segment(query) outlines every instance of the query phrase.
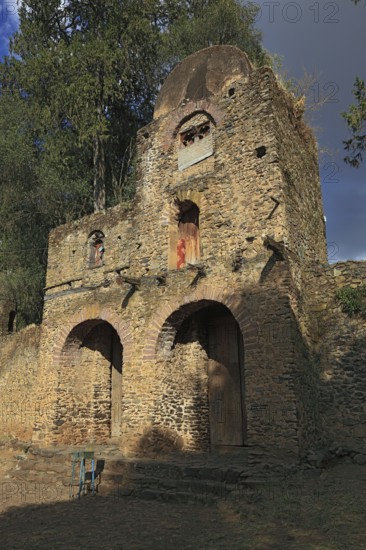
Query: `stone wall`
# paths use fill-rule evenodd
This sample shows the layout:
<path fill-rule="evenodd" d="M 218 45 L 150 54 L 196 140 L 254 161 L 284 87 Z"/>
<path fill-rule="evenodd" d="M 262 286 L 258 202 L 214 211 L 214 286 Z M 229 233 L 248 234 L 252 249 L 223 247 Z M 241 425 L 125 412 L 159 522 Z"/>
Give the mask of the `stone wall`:
<path fill-rule="evenodd" d="M 279 88 L 272 74 L 268 73 L 267 77 L 271 84 L 271 95 L 272 115 L 274 120 L 276 140 L 275 147 L 276 156 L 274 160 L 279 165 L 283 178 L 282 194 L 279 208 L 285 209 L 287 249 L 292 266 L 295 280 L 300 290 L 302 282 L 306 279 L 308 267 L 314 262 L 327 263 L 327 255 L 325 235 L 325 224 L 320 184 L 316 141 L 310 129 L 303 120 L 301 102 L 295 102 L 284 92 L 279 93 Z"/>
<path fill-rule="evenodd" d="M 366 262 L 349 261 L 333 264 L 329 266 L 320 266 L 312 272 L 307 293 L 304 300 L 309 314 L 313 356 L 317 366 L 319 389 L 319 407 L 324 429 L 325 441 L 361 446 L 365 444 L 366 430 L 366 372 L 365 368 L 366 358 L 365 335 L 366 321 L 358 315 L 350 316 L 342 311 L 342 305 L 336 297 L 337 290 L 348 285 L 355 287 L 366 282 Z"/>
<path fill-rule="evenodd" d="M 34 423 L 40 421 L 47 409 L 47 396 L 44 396 L 42 401 L 36 402 L 36 385 L 39 362 L 39 347 L 41 327 L 32 325 L 17 333 L 1 337 L 0 362 L 0 437 L 15 437 L 25 441 L 31 439 Z"/>

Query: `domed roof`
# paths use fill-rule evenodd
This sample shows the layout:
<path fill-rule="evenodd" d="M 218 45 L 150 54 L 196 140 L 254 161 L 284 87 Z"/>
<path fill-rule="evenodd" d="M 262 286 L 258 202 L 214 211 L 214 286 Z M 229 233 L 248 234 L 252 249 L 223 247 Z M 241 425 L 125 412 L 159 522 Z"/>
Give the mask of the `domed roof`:
<path fill-rule="evenodd" d="M 203 49 L 189 56 L 176 66 L 167 78 L 161 89 L 156 102 L 154 115 L 155 119 L 175 109 L 185 100 L 198 101 L 218 93 L 229 83 L 246 76 L 253 70 L 247 55 L 237 47 L 228 45 L 219 45 Z"/>

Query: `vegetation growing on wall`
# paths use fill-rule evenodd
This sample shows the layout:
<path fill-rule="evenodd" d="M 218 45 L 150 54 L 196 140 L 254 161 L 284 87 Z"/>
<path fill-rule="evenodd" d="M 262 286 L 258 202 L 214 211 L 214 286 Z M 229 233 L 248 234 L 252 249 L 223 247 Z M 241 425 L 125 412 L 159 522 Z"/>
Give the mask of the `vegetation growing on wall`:
<path fill-rule="evenodd" d="M 342 310 L 346 313 L 351 316 L 355 315 L 359 315 L 366 320 L 366 284 L 363 284 L 357 287 L 346 286 L 339 290 L 337 292 L 336 296 L 342 306 Z"/>

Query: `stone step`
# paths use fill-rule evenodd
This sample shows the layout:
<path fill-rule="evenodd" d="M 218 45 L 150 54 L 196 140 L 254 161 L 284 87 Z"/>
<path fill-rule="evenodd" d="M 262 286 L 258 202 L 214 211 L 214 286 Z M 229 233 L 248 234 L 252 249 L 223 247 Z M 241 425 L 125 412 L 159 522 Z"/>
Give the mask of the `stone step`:
<path fill-rule="evenodd" d="M 237 490 L 237 485 L 206 480 L 188 479 L 155 478 L 144 476 L 135 476 L 128 478 L 122 475 L 114 474 L 110 474 L 106 475 L 102 474 L 100 478 L 95 477 L 95 487 L 97 491 L 102 488 L 103 492 L 108 491 L 114 492 L 125 495 L 131 494 L 138 497 L 143 493 L 147 491 L 146 496 L 151 491 L 159 499 L 164 494 L 183 494 L 183 497 L 178 499 L 183 502 L 188 500 L 198 502 L 206 502 L 209 497 L 218 498 L 228 498 L 231 492 Z M 14 482 L 53 487 L 57 486 L 70 487 L 71 475 L 54 475 L 48 472 L 26 470 L 23 472 L 16 472 L 13 478 Z M 79 481 L 76 475 L 73 484 L 75 488 L 79 486 Z M 165 501 L 170 499 L 174 501 L 174 497 L 165 496 Z M 92 483 L 88 478 L 88 485 Z"/>
<path fill-rule="evenodd" d="M 95 464 L 97 474 L 95 478 L 95 489 L 100 494 L 115 494 L 119 497 L 130 497 L 171 501 L 208 503 L 224 499 L 241 498 L 243 494 L 255 497 L 256 491 L 263 491 L 263 484 L 268 483 L 268 474 L 255 477 L 253 469 L 249 474 L 248 465 L 244 460 L 237 460 L 230 463 L 231 458 L 200 457 L 169 457 L 169 460 L 134 458 L 124 458 L 118 455 L 118 449 L 114 448 L 111 452 L 102 448 L 95 452 Z M 35 484 L 52 487 L 64 487 L 67 494 L 70 486 L 72 466 L 71 457 L 72 449 L 43 449 L 31 448 L 28 453 L 19 457 L 16 467 L 9 477 L 19 483 Z M 79 467 L 76 463 L 73 487 L 76 492 L 79 485 Z M 86 463 L 88 486 L 91 480 L 91 464 L 89 459 Z"/>
<path fill-rule="evenodd" d="M 155 490 L 156 489 L 164 491 L 180 491 L 199 494 L 212 494 L 217 496 L 224 497 L 236 488 L 236 485 L 230 485 L 223 483 L 205 480 L 189 479 L 179 479 L 159 478 L 140 476 L 127 477 L 116 474 L 101 474 L 101 486 L 107 485 L 124 488 L 139 489 L 146 488 Z"/>
<path fill-rule="evenodd" d="M 106 461 L 103 468 L 103 474 L 138 475 L 150 476 L 173 479 L 180 479 L 193 478 L 201 480 L 208 480 L 220 482 L 235 483 L 247 475 L 247 471 L 243 469 L 227 468 L 217 468 L 197 466 L 181 466 L 170 464 L 138 463 L 128 463 L 121 461 Z"/>

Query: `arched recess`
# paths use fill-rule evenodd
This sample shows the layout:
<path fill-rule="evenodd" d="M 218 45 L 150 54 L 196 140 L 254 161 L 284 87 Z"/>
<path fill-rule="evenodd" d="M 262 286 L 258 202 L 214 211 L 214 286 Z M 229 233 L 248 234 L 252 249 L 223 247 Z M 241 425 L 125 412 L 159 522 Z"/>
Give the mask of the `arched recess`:
<path fill-rule="evenodd" d="M 148 361 L 157 359 L 165 356 L 165 353 L 171 349 L 175 335 L 186 313 L 193 312 L 196 308 L 196 303 L 201 303 L 204 308 L 205 303 L 213 301 L 223 304 L 228 308 L 238 323 L 241 331 L 246 342 L 254 343 L 257 330 L 253 325 L 242 296 L 238 294 L 233 294 L 227 289 L 216 286 L 212 286 L 201 284 L 193 294 L 184 297 L 183 303 L 178 299 L 165 304 L 157 311 L 152 320 L 148 333 L 144 350 L 143 359 Z M 160 346 L 160 338 L 163 331 L 171 334 L 169 348 Z M 167 346 L 169 341 L 165 340 Z"/>
<path fill-rule="evenodd" d="M 87 249 L 87 255 L 88 267 L 91 268 L 100 267 L 104 265 L 105 241 L 105 236 L 103 232 L 99 230 L 95 230 L 88 235 Z"/>
<path fill-rule="evenodd" d="M 173 396 L 162 401 L 162 409 L 159 413 L 159 418 L 164 418 L 164 406 L 166 417 L 173 416 L 168 422 L 185 438 L 185 446 L 202 450 L 220 447 L 239 447 L 244 445 L 246 434 L 244 345 L 242 332 L 238 323 L 228 307 L 214 300 L 200 300 L 182 306 L 172 313 L 163 324 L 157 343 L 157 356 L 164 360 L 165 364 L 162 381 L 164 396 Z"/>
<path fill-rule="evenodd" d="M 189 264 L 195 264 L 199 262 L 201 255 L 200 232 L 200 210 L 196 203 L 188 199 L 182 200 L 176 199 L 175 208 L 172 214 L 169 229 L 169 248 L 168 267 L 171 269 L 180 269 L 185 267 Z"/>
<path fill-rule="evenodd" d="M 55 344 L 53 350 L 53 363 L 55 368 L 57 368 L 61 359 L 61 354 L 67 338 L 74 327 L 82 323 L 91 319 L 106 321 L 115 329 L 123 345 L 124 351 L 124 360 L 125 364 L 131 360 L 133 351 L 132 346 L 133 343 L 131 330 L 128 324 L 116 314 L 98 304 L 93 304 L 84 308 L 64 321 L 58 328 L 55 340 Z M 47 327 L 50 323 L 46 318 L 43 324 Z M 52 325 L 49 327 L 52 329 Z"/>
<path fill-rule="evenodd" d="M 117 332 L 111 324 L 101 319 L 89 319 L 78 324 L 71 330 L 67 336 L 58 359 L 58 379 L 56 416 L 55 423 L 59 442 L 70 444 L 86 443 L 92 440 L 98 443 L 104 443 L 112 437 L 120 436 L 122 401 L 122 379 L 123 349 L 121 341 Z"/>

